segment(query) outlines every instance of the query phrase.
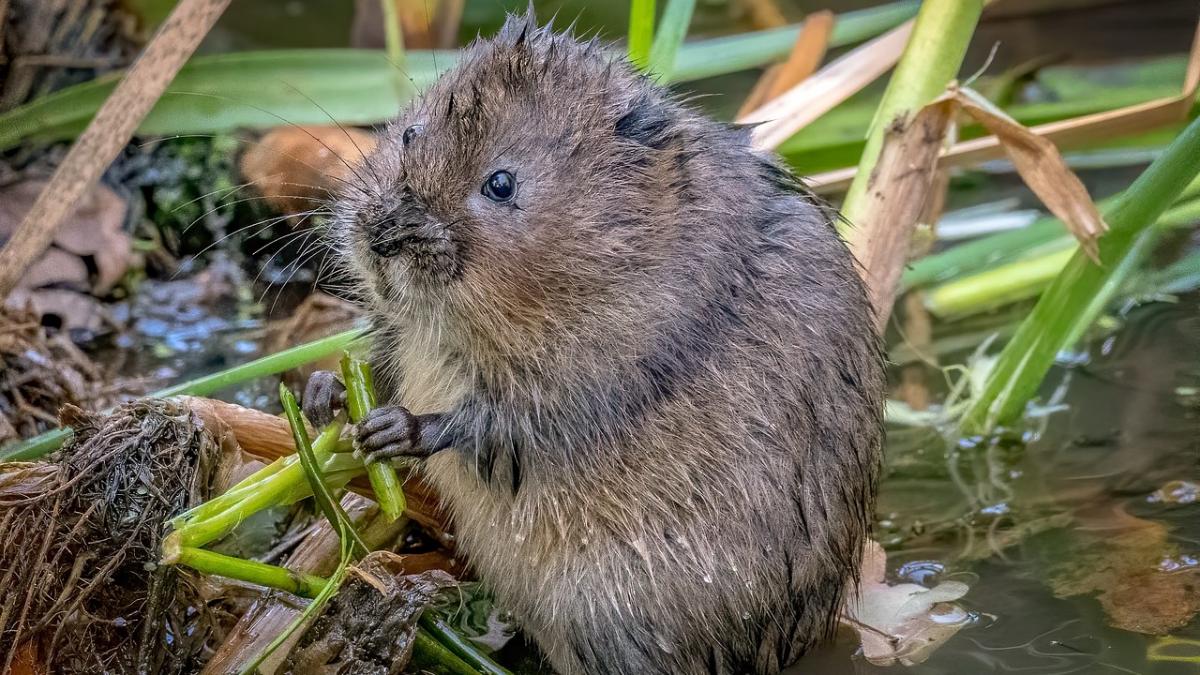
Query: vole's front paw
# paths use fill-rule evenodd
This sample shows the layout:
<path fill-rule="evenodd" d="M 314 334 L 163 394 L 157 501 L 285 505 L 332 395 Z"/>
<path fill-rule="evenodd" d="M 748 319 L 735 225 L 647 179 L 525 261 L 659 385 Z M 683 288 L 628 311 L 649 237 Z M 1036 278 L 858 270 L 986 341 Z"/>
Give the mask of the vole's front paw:
<path fill-rule="evenodd" d="M 405 408 L 398 406 L 383 406 L 372 410 L 356 425 L 355 436 L 355 448 L 364 454 L 366 461 L 380 461 L 403 456 L 425 456 L 429 454 L 419 444 L 419 420 Z"/>
<path fill-rule="evenodd" d="M 317 371 L 310 376 L 306 384 L 302 400 L 302 410 L 306 418 L 317 428 L 321 428 L 332 422 L 340 410 L 344 409 L 346 398 L 346 388 L 337 378 L 333 372 L 327 371 Z"/>

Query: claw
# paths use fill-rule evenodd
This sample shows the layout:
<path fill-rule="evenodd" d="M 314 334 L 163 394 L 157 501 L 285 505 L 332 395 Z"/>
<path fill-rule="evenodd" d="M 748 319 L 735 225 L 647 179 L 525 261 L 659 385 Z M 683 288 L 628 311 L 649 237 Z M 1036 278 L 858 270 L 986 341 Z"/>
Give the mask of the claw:
<path fill-rule="evenodd" d="M 302 401 L 302 410 L 304 414 L 313 425 L 319 428 L 331 423 L 339 411 L 344 408 L 346 391 L 345 387 L 331 371 L 317 371 L 311 375 L 306 384 Z"/>
<path fill-rule="evenodd" d="M 355 426 L 355 447 L 369 461 L 382 461 L 403 456 L 422 456 L 426 454 L 418 448 L 419 431 L 417 418 L 405 408 L 397 406 L 385 406 L 373 410 Z"/>

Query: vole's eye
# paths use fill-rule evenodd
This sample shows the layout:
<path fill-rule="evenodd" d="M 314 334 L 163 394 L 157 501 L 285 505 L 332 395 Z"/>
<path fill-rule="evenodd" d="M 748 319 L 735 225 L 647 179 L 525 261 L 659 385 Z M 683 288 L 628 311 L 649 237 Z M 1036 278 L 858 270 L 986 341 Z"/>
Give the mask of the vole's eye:
<path fill-rule="evenodd" d="M 490 175 L 483 185 L 481 190 L 482 194 L 494 202 L 501 203 L 509 201 L 512 198 L 515 191 L 515 178 L 512 173 L 502 170 L 497 171 Z"/>
<path fill-rule="evenodd" d="M 405 129 L 402 135 L 402 141 L 405 146 L 409 145 L 421 130 L 421 125 L 414 125 Z"/>

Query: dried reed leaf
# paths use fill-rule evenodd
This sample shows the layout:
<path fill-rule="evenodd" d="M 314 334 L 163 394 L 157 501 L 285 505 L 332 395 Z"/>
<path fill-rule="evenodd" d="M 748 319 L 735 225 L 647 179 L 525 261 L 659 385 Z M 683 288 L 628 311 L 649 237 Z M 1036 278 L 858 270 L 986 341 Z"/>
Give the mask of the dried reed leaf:
<path fill-rule="evenodd" d="M 741 119 L 747 116 L 769 101 L 773 82 L 778 78 L 782 65 L 774 64 L 765 68 L 736 114 L 736 119 Z"/>
<path fill-rule="evenodd" d="M 912 20 L 857 48 L 826 66 L 810 77 L 752 113 L 736 120 L 740 124 L 757 124 L 752 133 L 752 143 L 757 149 L 771 150 L 882 75 L 895 65 L 903 51 L 914 26 Z"/>
<path fill-rule="evenodd" d="M 773 81 L 767 95 L 767 100 L 772 100 L 808 78 L 818 70 L 825 56 L 834 25 L 835 17 L 832 12 L 825 10 L 811 14 L 807 17 L 797 38 L 796 42 L 787 59 L 782 65 L 781 76 Z"/>
<path fill-rule="evenodd" d="M 834 15 L 826 10 L 811 15 L 806 19 L 788 56 L 784 63 L 772 65 L 765 69 L 737 113 L 737 118 L 743 118 L 809 77 L 818 69 L 825 55 L 834 23 Z"/>
<path fill-rule="evenodd" d="M 1180 95 L 1145 102 L 1116 109 L 1030 127 L 1029 132 L 1046 139 L 1062 149 L 1082 146 L 1092 142 L 1150 131 L 1187 119 L 1197 93 L 1200 89 L 1200 22 L 1191 47 L 1185 78 Z M 988 136 L 957 143 L 942 155 L 938 163 L 941 168 L 967 166 L 1003 157 L 1005 150 L 996 136 Z M 808 176 L 806 183 L 815 191 L 826 194 L 840 192 L 848 188 L 856 172 L 855 166 Z"/>
<path fill-rule="evenodd" d="M 945 96 L 988 130 L 1010 158 L 1024 182 L 1039 198 L 1051 213 L 1060 218 L 1078 241 L 1081 247 L 1095 263 L 1099 263 L 1097 240 L 1108 228 L 1082 182 L 1067 166 L 1054 143 L 1024 126 L 975 91 L 962 86 L 952 86 Z"/>

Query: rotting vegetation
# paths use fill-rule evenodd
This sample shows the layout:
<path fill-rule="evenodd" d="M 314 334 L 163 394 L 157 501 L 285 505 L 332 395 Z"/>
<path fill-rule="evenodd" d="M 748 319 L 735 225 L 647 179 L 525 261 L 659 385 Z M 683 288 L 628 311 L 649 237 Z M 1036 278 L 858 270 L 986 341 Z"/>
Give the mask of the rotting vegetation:
<path fill-rule="evenodd" d="M 110 414 L 92 414 L 67 406 L 62 421 L 75 429 L 74 439 L 49 462 L 0 464 L 0 521 L 2 586 L 5 590 L 0 615 L 0 661 L 6 670 L 17 661 L 45 662 L 53 672 L 192 672 L 218 629 L 191 574 L 159 563 L 163 524 L 179 511 L 207 499 L 221 446 L 187 409 L 171 402 L 144 400 L 123 405 Z"/>
<path fill-rule="evenodd" d="M 900 2 L 795 27 L 683 43 L 695 3 L 669 0 L 656 23 L 654 1 L 634 0 L 629 56 L 660 76 L 681 82 L 781 61 L 767 73 L 738 118 L 762 122 L 756 142 L 778 150 L 804 173 L 855 165 L 813 177 L 814 189 L 834 195 L 859 175 L 848 199 L 860 257 L 883 272 L 879 305 L 885 317 L 899 293 L 890 342 L 905 379 L 889 409 L 894 450 L 903 433 L 925 434 L 922 450 L 890 458 L 892 480 L 940 481 L 963 492 L 944 514 L 881 514 L 878 538 L 889 546 L 953 541 L 963 568 L 1054 532 L 1085 530 L 1094 495 L 1063 497 L 1055 508 L 1023 499 L 1013 488 L 1049 409 L 1029 405 L 1058 357 L 1112 326 L 1104 318 L 1121 299 L 1193 291 L 1200 279 L 1195 246 L 1184 242 L 1198 217 L 1200 131 L 1192 119 L 1200 55 L 1120 71 L 1139 85 L 1127 91 L 1070 83 L 1062 100 L 1008 104 L 1022 84 L 1086 79 L 1086 71 L 1051 67 L 954 84 L 985 2 L 926 1 L 916 22 L 917 3 Z M 407 498 L 405 516 L 395 521 L 352 492 L 375 497 L 365 469 L 333 431 L 200 399 L 125 404 L 108 415 L 77 410 L 106 410 L 117 402 L 113 381 L 41 317 L 9 313 L 0 325 L 2 441 L 35 437 L 16 451 L 28 458 L 56 447 L 68 434 L 46 435 L 61 407 L 75 436 L 46 462 L 0 464 L 0 586 L 8 590 L 0 607 L 0 653 L 8 664 L 49 663 L 54 672 L 193 672 L 218 652 L 207 672 L 237 672 L 261 661 L 265 670 L 304 672 L 303 663 L 354 663 L 374 673 L 418 667 L 461 673 L 531 672 L 509 653 L 495 654 L 486 632 L 449 629 L 446 606 L 483 605 L 481 626 L 504 624 L 484 593 L 426 607 L 445 580 L 406 576 L 437 568 L 468 579 L 432 497 L 411 479 L 389 502 Z M 423 35 L 409 23 L 357 46 L 386 47 L 331 54 L 205 54 L 184 66 L 174 86 L 193 95 L 163 96 L 136 132 L 152 145 L 130 145 L 108 180 L 122 180 L 158 210 L 152 236 L 138 240 L 148 259 L 121 282 L 119 293 L 136 293 L 139 274 L 174 275 L 182 266 L 169 253 L 200 254 L 236 243 L 248 259 L 285 249 L 282 266 L 258 260 L 258 280 L 270 282 L 321 273 L 313 223 L 322 217 L 321 200 L 352 174 L 354 159 L 372 144 L 371 132 L 347 126 L 381 123 L 454 57 L 400 45 L 455 45 L 444 37 L 462 3 L 440 0 Z M 1116 142 L 1150 144 L 1158 159 L 1127 191 L 1095 208 L 1064 162 L 1029 183 L 1036 194 L 1062 188 L 1049 210 L 1064 216 L 941 250 L 932 247 L 958 167 L 1008 153 L 1028 179 L 1051 157 L 1044 138 L 1066 151 Z M 1110 622 L 1126 631 L 1173 635 L 1195 619 L 1195 573 L 1164 527 L 1137 523 L 1115 553 L 1086 539 L 1048 573 L 1055 595 L 1096 595 Z M 113 86 L 111 79 L 71 87 L 0 114 L 0 148 L 17 146 L 22 164 L 45 142 L 76 136 Z M 885 629 L 846 621 L 862 633 L 866 657 L 877 663 L 916 663 L 977 616 L 945 602 L 962 598 L 965 583 L 916 577 L 926 610 L 962 622 L 936 632 L 918 616 L 890 621 Z M 359 336 L 353 331 L 158 393 L 204 395 L 338 355 Z M 202 589 L 232 577 L 244 588 L 269 587 L 221 647 L 227 623 Z M 217 459 L 236 446 L 267 461 L 223 495 L 208 495 Z M 273 517 L 271 545 L 256 562 L 222 547 L 245 531 L 252 512 Z M 184 192 L 158 191 L 164 155 L 222 175 L 189 176 Z M 225 524 L 210 540 L 162 540 L 186 527 L 193 508 Z M 949 319 L 930 326 L 929 311 L 939 317 L 952 283 L 963 287 Z M 1138 273 L 1165 242 L 1176 242 L 1152 276 Z M 815 73 L 804 66 L 829 50 L 849 46 Z M 887 93 L 862 89 L 896 65 Z M 275 408 L 269 385 L 248 398 L 257 406 Z M 307 433 L 315 446 L 304 461 L 291 454 Z M 854 616 L 888 613 L 892 605 L 859 606 Z M 280 128 L 257 141 L 241 138 L 246 129 Z M 243 185 L 225 174 L 238 160 L 247 174 Z M 269 486 L 278 493 L 252 504 L 243 499 Z M 377 620 L 346 609 L 360 605 L 381 610 Z M 872 558 L 872 581 L 884 580 L 881 556 Z M 266 206 L 276 209 L 269 219 L 242 221 Z M 382 568 L 374 549 L 399 550 Z M 290 558 L 308 544 L 323 556 Z M 1164 572 L 1159 550 L 1179 558 Z M 1188 644 L 1187 632 L 1169 639 L 1172 649 Z M 942 372 L 921 363 L 955 363 Z M 987 130 L 959 115 L 966 108 Z M 222 115 L 201 111 L 207 98 Z M 413 81 L 396 76 L 400 61 Z"/>

